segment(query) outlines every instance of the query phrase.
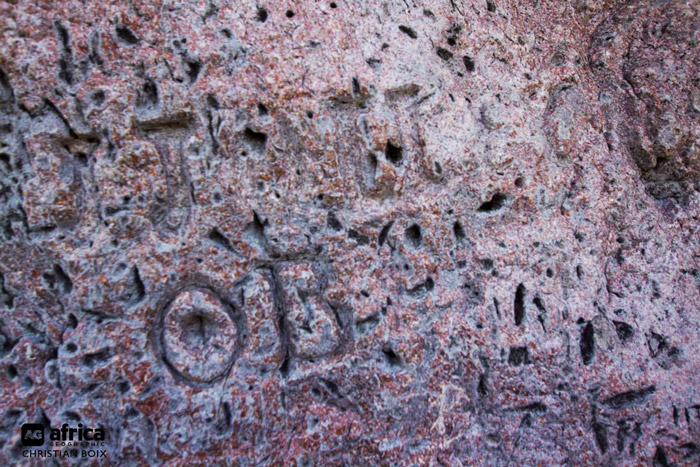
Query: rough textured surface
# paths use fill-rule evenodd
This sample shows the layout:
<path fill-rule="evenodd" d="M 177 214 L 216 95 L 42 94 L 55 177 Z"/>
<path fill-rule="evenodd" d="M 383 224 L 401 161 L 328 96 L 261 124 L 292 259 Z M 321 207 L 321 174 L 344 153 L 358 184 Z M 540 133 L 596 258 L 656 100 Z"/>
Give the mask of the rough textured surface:
<path fill-rule="evenodd" d="M 230 2 L 222 0 L 76 1 L 14 0 L 0 4 L 0 331 L 0 458 L 3 465 L 23 461 L 19 425 L 28 422 L 103 426 L 107 437 L 108 463 L 208 465 L 224 458 L 242 465 L 553 465 L 696 465 L 700 460 L 700 290 L 699 254 L 700 8 L 699 1 L 497 0 Z"/>

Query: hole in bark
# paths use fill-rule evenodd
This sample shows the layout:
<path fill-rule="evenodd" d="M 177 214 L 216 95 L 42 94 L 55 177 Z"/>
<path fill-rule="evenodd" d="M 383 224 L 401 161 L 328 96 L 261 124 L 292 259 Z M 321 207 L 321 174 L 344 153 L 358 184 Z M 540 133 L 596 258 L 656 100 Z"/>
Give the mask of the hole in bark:
<path fill-rule="evenodd" d="M 399 25 L 399 30 L 410 37 L 410 38 L 415 39 L 418 37 L 417 33 L 411 28 L 407 26 L 403 25 Z"/>
<path fill-rule="evenodd" d="M 265 230 L 268 221 L 262 222 L 256 211 L 253 211 L 253 221 L 249 223 L 246 229 L 246 233 L 253 242 L 257 244 L 261 248 L 265 248 L 267 241 Z"/>
<path fill-rule="evenodd" d="M 78 323 L 78 319 L 76 318 L 74 314 L 69 314 L 68 318 L 68 322 L 67 324 L 68 328 L 73 329 L 77 328 Z"/>
<path fill-rule="evenodd" d="M 598 422 L 594 419 L 592 426 L 594 432 L 596 443 L 603 454 L 607 452 L 609 444 L 608 443 L 607 431 L 606 426 Z"/>
<path fill-rule="evenodd" d="M 384 226 L 380 232 L 378 238 L 378 244 L 380 248 L 383 244 L 384 244 L 393 225 L 394 221 L 391 221 Z"/>
<path fill-rule="evenodd" d="M 477 389 L 478 393 L 481 397 L 485 397 L 489 395 L 489 391 L 487 383 L 487 377 L 485 374 L 481 374 L 479 378 L 478 386 Z"/>
<path fill-rule="evenodd" d="M 456 221 L 453 225 L 453 232 L 456 239 L 459 243 L 465 239 L 465 233 L 463 228 L 460 222 Z"/>
<path fill-rule="evenodd" d="M 529 351 L 527 347 L 511 347 L 509 352 L 508 363 L 512 366 L 519 366 L 532 363 L 529 357 Z"/>
<path fill-rule="evenodd" d="M 60 265 L 56 264 L 53 269 L 53 272 L 47 272 L 42 275 L 42 277 L 45 281 L 50 289 L 65 294 L 71 293 L 73 289 L 73 284 L 70 278 L 61 267 Z"/>
<path fill-rule="evenodd" d="M 138 267 L 134 266 L 132 270 L 132 280 L 130 298 L 131 303 L 135 304 L 141 302 L 145 296 L 145 286 L 140 276 Z"/>
<path fill-rule="evenodd" d="M 652 465 L 655 467 L 667 467 L 670 465 L 667 456 L 663 447 L 661 446 L 657 446 L 654 456 L 652 460 Z"/>
<path fill-rule="evenodd" d="M 142 88 L 142 93 L 140 101 L 141 106 L 154 106 L 158 104 L 159 100 L 159 94 L 157 86 L 154 81 L 149 79 L 144 84 Z"/>
<path fill-rule="evenodd" d="M 546 309 L 542 300 L 539 296 L 533 299 L 533 303 L 541 313 L 546 313 Z"/>
<path fill-rule="evenodd" d="M 264 154 L 266 148 L 267 136 L 266 134 L 261 132 L 257 132 L 247 127 L 244 131 L 243 136 L 244 141 L 249 145 L 252 151 L 259 155 Z"/>
<path fill-rule="evenodd" d="M 613 321 L 614 327 L 615 325 L 616 332 L 620 340 L 623 344 L 627 343 L 634 335 L 634 331 L 633 327 L 626 323 L 621 321 Z"/>
<path fill-rule="evenodd" d="M 384 355 L 385 359 L 389 364 L 389 365 L 393 367 L 397 366 L 401 366 L 402 360 L 398 354 L 396 354 L 394 350 L 390 346 L 386 346 L 381 350 Z"/>
<path fill-rule="evenodd" d="M 401 162 L 402 158 L 402 148 L 391 143 L 391 141 L 387 141 L 385 151 L 385 155 L 386 159 L 392 163 L 392 164 L 397 165 Z"/>
<path fill-rule="evenodd" d="M 124 43 L 128 45 L 137 45 L 141 40 L 127 27 L 122 25 L 116 27 L 116 34 L 119 40 Z"/>
<path fill-rule="evenodd" d="M 81 359 L 81 364 L 91 368 L 97 366 L 101 366 L 107 363 L 112 357 L 111 349 L 107 348 L 104 348 L 96 352 L 85 354 Z"/>
<path fill-rule="evenodd" d="M 435 50 L 437 54 L 442 60 L 447 61 L 451 60 L 453 57 L 453 53 L 448 50 L 441 47 L 439 47 Z"/>
<path fill-rule="evenodd" d="M 414 224 L 405 230 L 405 237 L 407 241 L 412 247 L 417 248 L 421 247 L 422 241 L 422 235 L 420 226 L 418 224 Z"/>
<path fill-rule="evenodd" d="M 218 100 L 214 94 L 209 94 L 206 96 L 207 104 L 208 106 L 213 109 L 217 110 L 221 107 Z"/>
<path fill-rule="evenodd" d="M 581 332 L 580 345 L 580 350 L 582 358 L 584 365 L 588 365 L 592 362 L 594 355 L 595 348 L 594 337 L 594 328 L 590 322 L 586 324 Z"/>
<path fill-rule="evenodd" d="M 371 242 L 370 241 L 369 237 L 365 235 L 360 233 L 354 229 L 350 229 L 348 232 L 348 238 L 349 238 L 356 241 L 359 245 L 367 245 Z"/>
<path fill-rule="evenodd" d="M 479 212 L 493 212 L 501 209 L 505 204 L 508 198 L 506 195 L 496 192 L 490 200 L 483 203 L 481 205 L 477 210 Z"/>
<path fill-rule="evenodd" d="M 332 211 L 329 211 L 327 215 L 327 226 L 334 230 L 339 231 L 343 230 L 343 227 L 341 223 L 336 216 Z"/>
<path fill-rule="evenodd" d="M 475 62 L 472 58 L 468 56 L 464 56 L 463 58 L 463 62 L 467 71 L 471 73 L 475 71 Z"/>
<path fill-rule="evenodd" d="M 185 60 L 185 70 L 188 77 L 190 81 L 190 84 L 194 83 L 197 79 L 202 67 L 202 63 L 196 59 L 189 58 Z"/>
<path fill-rule="evenodd" d="M 129 391 L 130 387 L 130 383 L 127 381 L 121 381 L 117 386 L 120 393 L 123 394 L 124 394 Z"/>
<path fill-rule="evenodd" d="M 370 183 L 375 181 L 374 180 L 378 164 L 377 158 L 373 153 L 369 153 L 367 157 L 367 161 L 368 173 Z"/>
<path fill-rule="evenodd" d="M 353 77 L 352 80 L 352 91 L 354 95 L 358 95 L 358 96 L 362 94 L 361 86 L 359 81 L 357 77 Z"/>
<path fill-rule="evenodd" d="M 101 90 L 96 90 L 98 91 L 93 92 L 91 97 L 94 105 L 99 106 L 103 104 L 105 100 L 106 96 L 105 97 L 105 92 Z"/>
<path fill-rule="evenodd" d="M 514 320 L 516 325 L 521 325 L 524 320 L 526 312 L 525 307 L 524 301 L 526 290 L 522 283 L 517 286 L 514 302 Z"/>
<path fill-rule="evenodd" d="M 235 251 L 229 239 L 222 234 L 215 226 L 211 230 L 208 236 L 208 239 L 220 247 L 230 252 Z"/>
<path fill-rule="evenodd" d="M 285 378 L 289 375 L 291 363 L 290 365 L 290 359 L 289 355 L 286 355 L 279 369 L 279 370 L 283 377 L 285 377 Z"/>

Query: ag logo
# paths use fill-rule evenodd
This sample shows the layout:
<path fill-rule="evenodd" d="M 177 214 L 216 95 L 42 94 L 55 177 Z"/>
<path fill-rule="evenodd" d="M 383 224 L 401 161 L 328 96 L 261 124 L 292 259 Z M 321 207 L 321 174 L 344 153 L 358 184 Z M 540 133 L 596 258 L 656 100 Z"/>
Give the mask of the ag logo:
<path fill-rule="evenodd" d="M 22 425 L 21 431 L 22 439 L 22 444 L 25 446 L 42 446 L 44 443 L 44 427 L 42 424 L 34 423 L 27 423 Z"/>

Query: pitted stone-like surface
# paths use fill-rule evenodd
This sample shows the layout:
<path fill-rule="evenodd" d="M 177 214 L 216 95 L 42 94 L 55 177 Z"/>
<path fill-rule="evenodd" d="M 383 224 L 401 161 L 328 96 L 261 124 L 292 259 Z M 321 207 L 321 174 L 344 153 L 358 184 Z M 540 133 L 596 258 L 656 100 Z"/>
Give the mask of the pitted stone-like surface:
<path fill-rule="evenodd" d="M 591 46 L 591 63 L 601 85 L 601 103 L 608 120 L 607 138 L 611 146 L 628 151 L 639 168 L 652 196 L 662 199 L 674 197 L 681 198 L 690 190 L 695 190 L 700 180 L 700 163 L 697 144 L 700 133 L 700 89 L 698 78 L 700 71 L 700 53 L 697 44 L 700 39 L 700 19 L 695 2 L 630 2 L 603 22 L 595 31 Z"/>
<path fill-rule="evenodd" d="M 195 381 L 205 383 L 211 382 L 228 371 L 233 362 L 236 350 L 241 345 L 231 311 L 210 291 L 192 288 L 180 291 L 167 307 L 163 320 L 161 337 L 165 358 L 178 374 Z"/>
<path fill-rule="evenodd" d="M 479 465 L 696 465 L 700 459 L 700 258 L 698 174 L 698 0 L 542 0 L 310 1 L 138 0 L 128 1 L 10 1 L 0 5 L 0 464 L 22 463 L 21 424 L 104 426 L 109 463 L 124 465 Z"/>
<path fill-rule="evenodd" d="M 324 278 L 319 276 L 322 272 L 319 267 L 306 262 L 284 264 L 279 267 L 276 274 L 280 281 L 285 318 L 289 331 L 294 353 L 302 359 L 314 359 L 331 353 L 340 346 L 342 335 L 342 331 L 334 310 L 326 303 L 322 295 L 322 285 Z"/>

